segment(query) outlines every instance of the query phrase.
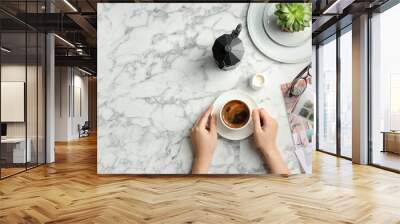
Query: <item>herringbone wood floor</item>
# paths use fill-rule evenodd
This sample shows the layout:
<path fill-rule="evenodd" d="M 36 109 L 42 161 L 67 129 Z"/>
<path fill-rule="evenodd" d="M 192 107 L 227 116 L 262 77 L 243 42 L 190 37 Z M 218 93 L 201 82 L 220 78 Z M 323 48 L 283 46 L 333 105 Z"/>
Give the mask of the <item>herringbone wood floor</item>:
<path fill-rule="evenodd" d="M 215 176 L 190 177 L 100 176 L 96 175 L 96 142 L 94 136 L 80 141 L 61 144 L 57 144 L 56 163 L 40 167 L 7 179 L 0 181 L 0 223 L 375 223 L 400 223 L 400 175 L 367 166 L 352 165 L 349 161 L 337 158 L 321 153 L 314 153 L 314 174 L 310 176 L 299 175 L 288 178 L 273 176 Z"/>

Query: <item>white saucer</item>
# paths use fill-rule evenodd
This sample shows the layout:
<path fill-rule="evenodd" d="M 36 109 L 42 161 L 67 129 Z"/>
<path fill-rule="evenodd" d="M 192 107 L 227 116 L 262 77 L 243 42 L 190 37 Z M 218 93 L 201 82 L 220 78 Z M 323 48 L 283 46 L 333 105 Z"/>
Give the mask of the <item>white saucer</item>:
<path fill-rule="evenodd" d="M 304 31 L 294 32 L 283 32 L 277 24 L 277 16 L 274 15 L 276 8 L 276 4 L 272 3 L 270 4 L 266 4 L 264 11 L 263 18 L 263 23 L 265 31 L 269 36 L 273 40 L 277 43 L 289 47 L 295 47 L 300 45 L 311 38 L 311 27 L 305 27 Z"/>
<path fill-rule="evenodd" d="M 241 140 L 246 138 L 250 136 L 253 132 L 253 123 L 250 116 L 250 121 L 247 126 L 239 130 L 231 130 L 225 127 L 222 122 L 219 112 L 222 106 L 227 102 L 234 99 L 244 101 L 249 107 L 250 111 L 257 108 L 257 104 L 253 98 L 244 92 L 239 90 L 231 90 L 221 94 L 213 103 L 213 113 L 215 117 L 216 115 L 217 121 L 217 131 L 219 135 L 227 139 L 232 140 Z"/>
<path fill-rule="evenodd" d="M 268 36 L 264 28 L 263 21 L 263 17 L 265 5 L 271 3 L 250 3 L 248 10 L 247 17 L 247 25 L 248 31 L 252 41 L 257 48 L 266 56 L 274 60 L 285 63 L 296 63 L 311 62 L 312 48 L 311 38 L 306 41 L 302 44 L 298 46 L 294 47 L 288 47 L 277 43 Z"/>

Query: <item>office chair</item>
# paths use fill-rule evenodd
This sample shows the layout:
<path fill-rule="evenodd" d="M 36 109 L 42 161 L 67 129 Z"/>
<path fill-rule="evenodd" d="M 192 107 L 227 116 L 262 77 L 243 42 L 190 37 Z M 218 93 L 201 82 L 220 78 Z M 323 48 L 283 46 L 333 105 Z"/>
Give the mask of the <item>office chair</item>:
<path fill-rule="evenodd" d="M 78 125 L 79 132 L 79 138 L 82 137 L 87 137 L 89 134 L 90 124 L 89 126 L 89 121 L 85 121 L 85 123 L 81 126 L 83 127 L 79 127 L 81 125 Z"/>

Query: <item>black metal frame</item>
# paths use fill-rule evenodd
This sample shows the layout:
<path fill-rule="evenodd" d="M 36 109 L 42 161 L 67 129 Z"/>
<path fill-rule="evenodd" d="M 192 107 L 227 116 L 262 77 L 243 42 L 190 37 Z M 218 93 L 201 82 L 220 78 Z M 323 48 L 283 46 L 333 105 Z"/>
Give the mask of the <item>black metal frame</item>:
<path fill-rule="evenodd" d="M 340 86 L 341 84 L 341 56 L 340 58 L 341 51 L 340 53 L 341 47 L 341 41 L 340 39 L 341 35 L 341 31 L 337 29 L 336 34 L 336 154 L 341 157 L 341 106 L 341 90 Z"/>
<path fill-rule="evenodd" d="M 368 142 L 368 152 L 367 159 L 368 164 L 372 164 L 372 155 L 373 151 L 372 146 L 372 118 L 371 114 L 372 108 L 372 102 L 371 104 L 372 98 L 371 94 L 372 86 L 372 68 L 371 64 L 372 48 L 372 43 L 371 39 L 372 35 L 371 30 L 371 22 L 372 14 L 370 11 L 368 14 L 368 22 L 367 39 L 368 45 L 367 62 L 368 66 L 367 73 L 367 89 L 368 87 L 367 104 L 368 111 L 367 118 L 368 122 L 367 126 Z"/>
<path fill-rule="evenodd" d="M 319 62 L 318 64 L 319 56 L 319 45 L 316 45 L 315 48 L 315 73 L 317 74 L 314 74 L 315 78 L 316 100 L 315 104 L 316 106 L 316 116 L 315 114 L 316 126 L 315 125 L 316 132 L 315 136 L 316 142 L 316 148 L 318 151 L 319 147 L 319 140 L 318 142 L 319 136 L 319 121 L 318 117 L 319 111 L 319 84 L 318 86 L 319 81 L 319 77 L 318 73 L 319 69 Z"/>
<path fill-rule="evenodd" d="M 2 72 L 2 68 L 1 70 L 2 66 L 1 62 L 2 60 L 2 53 L 0 49 L 0 125 L 1 123 L 1 86 Z M 0 46 L 2 46 L 2 32 L 0 32 Z M 1 156 L 2 148 L 0 143 L 0 164 L 1 162 L 1 158 L 2 158 Z M 2 176 L 2 170 L 0 166 L 0 180 Z M 0 31 L 2 27 L 2 23 L 0 23 Z M 1 133 L 0 136 L 1 138 Z"/>
<path fill-rule="evenodd" d="M 25 33 L 25 73 L 24 96 L 24 106 L 25 134 L 25 169 L 14 173 L 7 176 L 2 176 L 2 169 L 0 166 L 0 180 L 2 180 L 34 168 L 38 167 L 47 163 L 47 80 L 47 40 L 46 33 L 41 32 L 25 23 L 23 23 L 25 28 L 24 35 Z M 26 153 L 28 145 L 27 142 L 28 137 L 27 112 L 27 93 L 28 55 L 28 34 L 28 30 L 32 30 L 36 35 L 36 97 L 37 101 L 36 114 L 36 140 L 37 144 L 36 161 L 35 163 L 28 163 L 27 160 L 27 153 Z M 45 34 L 43 39 L 44 49 L 41 53 L 43 53 L 44 64 L 44 68 L 42 70 L 43 74 L 42 78 L 42 82 L 44 82 L 44 100 L 43 98 L 44 117 L 42 117 L 44 120 L 44 134 L 43 138 L 44 140 L 43 151 L 44 155 L 42 155 L 44 159 L 43 163 L 39 163 L 39 110 L 39 69 L 38 70 L 39 62 L 39 33 Z M 36 0 L 36 9 L 38 12 L 39 6 L 39 0 Z M 2 57 L 0 53 L 0 69 L 1 67 Z M 0 32 L 0 46 L 1 44 L 1 40 L 2 32 Z M 27 4 L 25 5 L 25 11 L 27 11 Z M 0 83 L 1 81 L 1 68 L 0 70 Z M 1 154 L 1 143 L 0 145 L 0 156 Z M 25 4 L 28 1 L 25 0 Z M 1 111 L 1 104 L 0 109 Z M 46 9 L 47 12 L 47 6 Z"/>

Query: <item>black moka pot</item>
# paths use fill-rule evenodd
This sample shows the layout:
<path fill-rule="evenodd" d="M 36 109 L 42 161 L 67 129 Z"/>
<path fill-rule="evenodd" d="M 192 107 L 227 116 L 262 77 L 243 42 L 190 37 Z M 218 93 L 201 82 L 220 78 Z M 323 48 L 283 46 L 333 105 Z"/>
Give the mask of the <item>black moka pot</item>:
<path fill-rule="evenodd" d="M 241 24 L 238 24 L 235 30 L 233 30 L 231 34 L 224 34 L 216 39 L 212 48 L 214 58 L 219 68 L 225 70 L 230 70 L 236 67 L 239 63 L 242 58 L 244 53 L 244 49 L 242 41 L 237 37 L 241 31 Z"/>

